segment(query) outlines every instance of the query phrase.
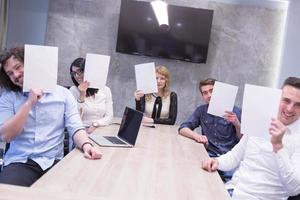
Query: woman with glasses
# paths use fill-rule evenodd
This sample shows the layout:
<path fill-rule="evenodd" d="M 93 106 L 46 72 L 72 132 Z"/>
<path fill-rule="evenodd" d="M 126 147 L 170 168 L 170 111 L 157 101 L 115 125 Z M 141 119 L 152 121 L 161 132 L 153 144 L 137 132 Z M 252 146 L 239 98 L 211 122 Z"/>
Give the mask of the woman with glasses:
<path fill-rule="evenodd" d="M 102 126 L 106 126 L 112 123 L 113 116 L 113 105 L 111 91 L 106 85 L 103 90 L 91 88 L 89 88 L 89 81 L 84 81 L 84 77 L 85 59 L 83 58 L 76 58 L 72 63 L 70 67 L 70 72 L 72 80 L 75 85 L 70 88 L 71 93 L 73 94 L 76 99 L 78 103 L 79 109 L 83 123 L 86 125 L 88 133 L 92 133 L 97 127 Z"/>
<path fill-rule="evenodd" d="M 169 70 L 164 66 L 157 66 L 156 69 L 156 78 L 158 90 L 158 93 L 144 94 L 144 92 L 140 90 L 135 91 L 134 95 L 136 103 L 136 109 L 145 113 L 145 115 L 143 118 L 143 122 L 146 123 L 165 124 L 174 125 L 176 120 L 177 114 L 177 94 L 170 90 L 170 79 Z"/>

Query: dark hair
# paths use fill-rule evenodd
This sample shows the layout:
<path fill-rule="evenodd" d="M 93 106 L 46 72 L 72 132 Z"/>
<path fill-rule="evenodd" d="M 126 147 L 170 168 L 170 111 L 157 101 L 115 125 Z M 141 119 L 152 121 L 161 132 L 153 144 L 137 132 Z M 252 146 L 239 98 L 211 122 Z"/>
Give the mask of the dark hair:
<path fill-rule="evenodd" d="M 202 87 L 208 85 L 214 85 L 216 80 L 217 79 L 210 78 L 208 78 L 199 82 L 199 90 L 201 93 L 202 94 L 201 86 Z"/>
<path fill-rule="evenodd" d="M 12 57 L 16 59 L 22 63 L 24 63 L 24 48 L 22 47 L 15 47 L 8 50 L 4 50 L 4 52 L 1 52 L 0 59 L 0 87 L 2 87 L 8 90 L 15 91 L 21 91 L 22 89 L 22 88 L 14 84 L 7 75 L 5 71 L 4 72 L 4 67 L 7 63 L 8 59 L 9 59 Z"/>
<path fill-rule="evenodd" d="M 282 88 L 287 85 L 294 87 L 298 89 L 300 89 L 300 78 L 294 77 L 288 77 L 284 82 Z"/>
<path fill-rule="evenodd" d="M 79 67 L 82 72 L 84 72 L 85 64 L 85 59 L 80 57 L 81 58 L 76 58 L 72 63 L 70 66 L 70 70 L 71 78 L 74 84 L 74 85 L 78 87 L 79 85 L 79 84 L 71 73 L 72 71 L 72 66 Z M 92 96 L 98 92 L 98 89 L 92 88 L 88 88 L 86 92 L 86 97 Z"/>

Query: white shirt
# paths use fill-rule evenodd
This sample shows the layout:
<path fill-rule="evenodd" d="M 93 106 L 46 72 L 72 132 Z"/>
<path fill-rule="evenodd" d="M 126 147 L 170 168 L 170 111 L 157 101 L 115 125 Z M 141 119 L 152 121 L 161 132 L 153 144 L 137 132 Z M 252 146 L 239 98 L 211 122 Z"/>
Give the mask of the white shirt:
<path fill-rule="evenodd" d="M 294 196 L 300 193 L 300 119 L 289 126 L 283 138 L 283 145 L 285 146 L 276 153 L 272 152 L 272 144 L 269 142 L 257 137 L 251 137 L 244 135 L 238 144 L 229 152 L 217 158 L 219 162 L 218 170 L 227 171 L 238 167 L 232 178 L 233 179 L 226 184 L 227 188 L 234 188 L 232 199 L 237 200 L 250 200 L 258 199 L 263 200 L 267 199 L 274 200 L 285 200 L 290 196 Z"/>
<path fill-rule="evenodd" d="M 162 98 L 162 106 L 160 116 L 161 119 L 165 119 L 169 118 L 170 104 L 170 95 L 166 96 L 168 97 Z M 146 116 L 151 118 L 156 97 L 155 97 L 152 95 L 150 100 L 145 102 L 145 114 Z"/>
<path fill-rule="evenodd" d="M 99 89 L 98 91 L 94 96 L 86 97 L 84 102 L 82 103 L 78 103 L 78 108 L 81 114 L 82 121 L 85 126 L 91 126 L 93 122 L 97 122 L 100 126 L 105 126 L 111 124 L 113 117 L 113 105 L 111 91 L 107 86 L 105 86 L 103 91 Z M 70 89 L 71 92 L 76 99 L 78 99 L 80 95 L 79 89 L 75 86 L 72 86 Z"/>

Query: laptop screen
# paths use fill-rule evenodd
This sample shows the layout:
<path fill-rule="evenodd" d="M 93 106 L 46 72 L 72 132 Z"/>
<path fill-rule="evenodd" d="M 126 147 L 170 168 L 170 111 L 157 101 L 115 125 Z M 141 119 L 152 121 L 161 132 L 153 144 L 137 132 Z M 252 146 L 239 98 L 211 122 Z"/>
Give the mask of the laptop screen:
<path fill-rule="evenodd" d="M 118 137 L 124 140 L 130 144 L 134 145 L 136 141 L 136 140 L 143 117 L 143 113 L 139 111 L 126 107 L 124 112 L 120 127 L 118 134 Z"/>

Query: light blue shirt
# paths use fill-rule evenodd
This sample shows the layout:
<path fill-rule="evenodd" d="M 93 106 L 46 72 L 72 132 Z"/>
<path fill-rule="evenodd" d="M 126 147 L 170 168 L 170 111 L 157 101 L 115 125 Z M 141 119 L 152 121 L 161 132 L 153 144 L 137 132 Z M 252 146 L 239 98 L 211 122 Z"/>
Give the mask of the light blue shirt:
<path fill-rule="evenodd" d="M 17 162 L 25 163 L 29 159 L 31 159 L 38 163 L 43 170 L 48 168 L 58 159 L 62 159 L 63 153 L 64 128 L 67 127 L 70 138 L 79 130 L 84 128 L 79 115 L 77 107 L 77 103 L 70 91 L 60 86 L 57 86 L 54 92 L 44 94 L 40 100 L 35 104 L 30 112 L 22 132 L 10 142 L 10 147 L 4 157 L 4 165 Z M 20 108 L 26 101 L 28 98 L 28 93 L 4 91 L 0 99 L 0 128 L 9 119 L 15 115 Z"/>

